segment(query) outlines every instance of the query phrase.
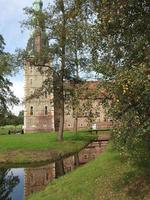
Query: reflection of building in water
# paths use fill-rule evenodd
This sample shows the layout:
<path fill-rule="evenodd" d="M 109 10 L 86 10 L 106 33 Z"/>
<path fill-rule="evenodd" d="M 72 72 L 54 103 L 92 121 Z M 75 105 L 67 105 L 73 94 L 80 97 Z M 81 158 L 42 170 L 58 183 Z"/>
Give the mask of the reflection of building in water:
<path fill-rule="evenodd" d="M 79 152 L 79 162 L 80 164 L 84 164 L 90 161 L 91 160 L 96 158 L 99 154 L 103 152 L 105 148 L 108 143 L 108 141 L 96 141 L 91 143 L 86 147 L 86 148 Z"/>
<path fill-rule="evenodd" d="M 65 173 L 69 172 L 73 170 L 74 170 L 75 166 L 75 157 L 73 156 L 69 156 L 71 157 L 66 158 L 63 160 L 64 168 Z"/>
<path fill-rule="evenodd" d="M 24 176 L 25 181 L 24 192 L 25 196 L 29 196 L 31 194 L 35 192 L 37 192 L 43 189 L 54 179 L 63 175 L 68 172 L 73 170 L 75 167 L 75 160 L 74 156 L 70 156 L 70 157 L 60 160 L 55 163 L 48 164 L 48 165 L 37 168 L 29 168 L 25 169 L 25 178 Z"/>
<path fill-rule="evenodd" d="M 27 196 L 35 192 L 37 192 L 44 188 L 44 187 L 48 185 L 48 183 L 52 181 L 55 177 L 55 164 L 53 163 L 42 167 L 36 168 L 30 168 L 25 169 L 25 196 Z"/>
<path fill-rule="evenodd" d="M 91 143 L 84 149 L 80 151 L 80 152 L 66 158 L 64 158 L 55 162 L 55 163 L 48 164 L 48 165 L 37 168 L 29 168 L 25 169 L 25 185 L 24 190 L 25 196 L 29 196 L 31 194 L 35 192 L 37 192 L 45 188 L 52 180 L 61 176 L 68 172 L 72 171 L 79 165 L 85 164 L 91 160 L 95 159 L 101 152 L 103 152 L 108 142 L 108 140 L 104 140 L 102 141 L 95 141 Z"/>

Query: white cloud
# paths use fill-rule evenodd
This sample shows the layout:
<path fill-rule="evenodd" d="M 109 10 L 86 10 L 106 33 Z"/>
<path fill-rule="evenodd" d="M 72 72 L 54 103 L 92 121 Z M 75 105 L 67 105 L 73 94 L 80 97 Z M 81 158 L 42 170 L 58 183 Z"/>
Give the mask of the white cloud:
<path fill-rule="evenodd" d="M 23 81 L 13 81 L 13 85 L 12 90 L 14 92 L 15 96 L 19 98 L 22 103 L 24 96 L 24 85 Z M 12 108 L 12 112 L 17 115 L 18 115 L 21 110 L 23 110 L 23 104 L 19 104 L 21 105 L 15 106 Z"/>
<path fill-rule="evenodd" d="M 24 90 L 23 86 L 24 88 L 23 81 L 14 81 L 12 90 L 13 90 L 15 95 L 20 98 L 20 99 L 24 97 Z"/>

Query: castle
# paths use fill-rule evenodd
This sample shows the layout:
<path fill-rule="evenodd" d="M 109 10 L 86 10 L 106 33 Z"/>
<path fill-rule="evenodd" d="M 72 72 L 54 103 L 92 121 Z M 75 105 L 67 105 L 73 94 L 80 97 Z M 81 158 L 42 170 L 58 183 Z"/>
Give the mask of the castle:
<path fill-rule="evenodd" d="M 27 132 L 46 132 L 56 130 L 57 126 L 57 106 L 53 103 L 54 93 L 48 94 L 46 90 L 42 95 L 36 95 L 36 97 L 32 98 L 25 102 L 24 117 L 24 130 L 27 134 Z M 40 52 L 44 47 L 48 45 L 48 41 L 47 36 L 45 30 L 38 28 L 36 28 L 32 34 L 28 42 L 27 48 L 30 55 L 30 58 L 25 61 L 24 74 L 24 83 L 25 99 L 28 99 L 35 91 L 42 87 L 43 82 L 46 78 L 45 74 L 40 72 L 38 65 L 33 64 L 32 59 L 34 52 Z M 105 111 L 101 104 L 101 97 L 96 97 L 98 98 L 93 99 L 92 106 L 96 113 L 96 117 L 92 123 L 93 124 L 89 123 L 87 115 L 88 110 L 78 116 L 78 120 L 77 125 L 78 129 L 86 129 L 91 128 L 92 124 L 97 128 L 109 128 L 111 125 L 111 120 L 107 118 Z M 73 109 L 68 112 L 67 110 L 67 106 L 65 106 L 65 117 L 64 130 L 73 130 L 76 122 L 74 116 Z M 33 4 L 35 11 L 42 11 L 43 4 L 42 0 L 36 0 Z M 91 81 L 87 83 L 92 89 L 96 82 Z M 46 69 L 46 64 L 42 67 Z M 79 101 L 84 101 L 84 98 Z"/>

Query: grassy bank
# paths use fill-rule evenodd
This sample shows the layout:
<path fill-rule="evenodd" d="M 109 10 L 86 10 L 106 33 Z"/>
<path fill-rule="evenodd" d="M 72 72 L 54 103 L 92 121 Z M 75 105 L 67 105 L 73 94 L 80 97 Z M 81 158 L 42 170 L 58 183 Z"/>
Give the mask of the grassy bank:
<path fill-rule="evenodd" d="M 150 200 L 150 176 L 143 175 L 137 168 L 132 166 L 128 163 L 122 160 L 121 159 L 118 153 L 115 152 L 110 149 L 108 149 L 105 153 L 99 156 L 96 160 L 92 161 L 86 165 L 78 168 L 73 172 L 52 182 L 44 191 L 35 194 L 28 199 L 29 200 L 90 200 L 117 200 L 115 199 L 122 200 Z"/>
<path fill-rule="evenodd" d="M 4 135 L 0 136 L 0 163 L 26 163 L 39 162 L 43 161 L 52 160 L 59 156 L 78 151 L 82 148 L 91 140 L 96 137 L 84 132 L 81 132 L 77 135 L 68 132 L 64 134 L 64 141 L 62 142 L 57 142 L 56 139 L 56 134 L 52 133 L 51 134 L 45 133 L 30 134 L 18 135 Z"/>

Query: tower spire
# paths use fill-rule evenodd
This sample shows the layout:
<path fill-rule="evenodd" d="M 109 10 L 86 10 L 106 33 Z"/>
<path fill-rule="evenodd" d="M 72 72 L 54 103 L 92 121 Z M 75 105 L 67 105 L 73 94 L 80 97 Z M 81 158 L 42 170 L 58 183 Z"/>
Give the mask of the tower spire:
<path fill-rule="evenodd" d="M 41 0 L 35 0 L 33 4 L 33 7 L 35 11 L 41 11 L 43 7 L 43 1 Z"/>
<path fill-rule="evenodd" d="M 35 26 L 33 27 L 34 29 L 30 38 L 29 39 L 27 46 L 27 49 L 30 55 L 34 54 L 35 52 L 39 52 L 38 53 L 45 48 L 48 47 L 48 39 L 45 29 L 45 20 L 40 18 L 43 12 L 42 13 L 43 1 L 41 0 L 34 0 L 33 7 L 34 11 L 37 12 L 41 13 L 41 15 L 36 15 L 36 13 L 33 17 L 33 21 Z"/>

